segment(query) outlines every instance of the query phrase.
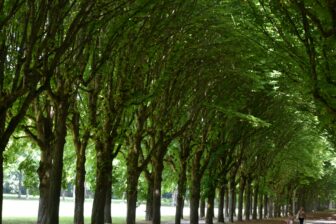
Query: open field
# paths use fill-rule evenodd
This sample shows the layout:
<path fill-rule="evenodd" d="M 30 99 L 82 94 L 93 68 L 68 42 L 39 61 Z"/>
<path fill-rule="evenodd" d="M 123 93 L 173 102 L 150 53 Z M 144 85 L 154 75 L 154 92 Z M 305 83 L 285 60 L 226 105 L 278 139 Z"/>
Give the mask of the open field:
<path fill-rule="evenodd" d="M 36 217 L 38 212 L 38 199 L 23 199 L 9 198 L 5 198 L 3 202 L 3 217 Z M 73 217 L 74 207 L 74 203 L 73 199 L 66 198 L 65 201 L 61 199 L 60 204 L 60 217 Z M 127 206 L 125 201 L 119 200 L 112 200 L 112 217 L 126 217 Z M 161 206 L 161 214 L 165 216 L 175 216 L 175 206 Z M 92 205 L 92 199 L 87 199 L 84 205 L 84 217 L 91 217 Z M 140 217 L 145 217 L 145 205 L 141 204 L 137 209 L 137 217 L 142 218 Z M 188 216 L 189 214 L 189 209 L 188 207 L 184 209 L 184 214 Z"/>
<path fill-rule="evenodd" d="M 3 202 L 3 216 L 4 224 L 11 224 L 26 223 L 24 224 L 36 223 L 36 219 L 38 211 L 38 199 L 12 199 L 6 198 Z M 60 205 L 60 223 L 64 224 L 73 223 L 74 201 L 71 199 L 67 199 L 65 200 L 61 200 Z M 116 200 L 112 202 L 112 213 L 113 223 L 125 223 L 126 213 L 126 204 L 124 201 Z M 161 206 L 161 213 L 163 217 L 163 220 L 172 220 L 175 213 L 175 207 L 165 206 Z M 86 218 L 88 224 L 91 216 L 92 204 L 92 200 L 88 199 L 85 203 L 84 211 L 84 215 Z M 145 205 L 140 205 L 137 209 L 137 218 L 139 221 L 144 220 L 145 214 Z M 185 216 L 189 214 L 189 208 L 185 208 L 184 212 Z"/>
<path fill-rule="evenodd" d="M 3 224 L 35 224 L 38 210 L 38 199 L 15 199 L 5 198 L 3 202 Z M 67 199 L 65 200 L 61 200 L 60 205 L 60 224 L 73 224 L 73 219 L 74 203 L 72 199 Z M 112 218 L 114 224 L 120 224 L 125 223 L 126 213 L 126 205 L 125 201 L 115 200 L 112 203 Z M 306 223 L 317 223 L 311 220 L 324 220 L 325 223 L 336 223 L 336 214 L 333 212 L 318 212 L 314 213 L 308 213 Z M 161 209 L 162 219 L 162 223 L 173 224 L 175 212 L 175 207 L 171 206 L 162 206 Z M 234 222 L 237 224 L 249 223 L 250 224 L 284 224 L 285 217 L 280 219 L 264 220 L 258 220 L 246 222 Z M 149 224 L 150 222 L 144 222 L 145 212 L 145 205 L 140 205 L 137 209 L 137 217 L 138 223 L 145 224 Z M 88 199 L 85 203 L 84 214 L 85 215 L 86 223 L 90 223 L 90 219 L 92 206 L 92 200 Z M 184 209 L 184 215 L 189 216 L 189 209 L 188 207 Z M 186 219 L 181 223 L 189 223 Z M 204 224 L 204 219 L 199 222 Z M 217 211 L 215 213 L 217 216 Z"/>

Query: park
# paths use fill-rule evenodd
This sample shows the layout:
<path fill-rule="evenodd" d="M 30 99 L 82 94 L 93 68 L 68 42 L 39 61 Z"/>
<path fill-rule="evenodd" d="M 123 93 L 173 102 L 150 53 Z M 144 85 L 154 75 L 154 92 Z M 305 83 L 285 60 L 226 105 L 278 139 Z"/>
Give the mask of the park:
<path fill-rule="evenodd" d="M 0 0 L 0 223 L 9 224 L 33 223 L 42 224 L 99 224 L 222 223 L 280 224 L 292 220 L 299 224 L 335 223 L 336 191 L 336 1 L 332 0 L 156 0 Z M 301 207 L 305 216 L 295 217 Z"/>

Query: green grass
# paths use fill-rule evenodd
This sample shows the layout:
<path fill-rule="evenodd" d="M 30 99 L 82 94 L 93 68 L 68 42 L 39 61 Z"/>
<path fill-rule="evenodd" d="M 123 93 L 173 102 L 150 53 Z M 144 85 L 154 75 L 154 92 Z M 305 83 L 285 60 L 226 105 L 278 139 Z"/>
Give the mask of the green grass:
<path fill-rule="evenodd" d="M 3 224 L 36 224 L 36 218 L 28 217 L 19 218 L 13 217 L 9 217 L 11 218 L 3 218 Z M 73 224 L 73 217 L 60 217 L 60 219 L 59 223 L 62 224 Z M 121 224 L 125 223 L 125 218 L 123 217 L 113 217 L 112 220 L 113 224 Z M 85 223 L 89 223 L 91 222 L 91 218 L 90 217 L 86 217 L 85 219 Z"/>
<path fill-rule="evenodd" d="M 36 218 L 30 217 L 25 217 L 19 218 L 15 217 L 11 217 L 9 218 L 3 218 L 3 224 L 36 224 Z M 113 217 L 112 219 L 112 223 L 115 224 L 122 224 L 126 223 L 125 217 Z M 71 217 L 60 217 L 60 224 L 73 224 L 73 218 Z M 163 216 L 162 218 L 161 216 L 161 221 L 170 221 L 174 220 L 174 217 L 172 216 Z M 90 217 L 86 217 L 85 219 L 85 223 L 89 223 L 91 222 L 91 218 Z M 141 223 L 145 223 L 144 221 L 144 217 L 139 217 L 138 220 Z"/>
<path fill-rule="evenodd" d="M 31 224 L 36 223 L 36 218 L 32 219 L 34 218 L 3 218 L 3 224 L 17 224 L 21 223 L 24 224 L 22 223 Z"/>

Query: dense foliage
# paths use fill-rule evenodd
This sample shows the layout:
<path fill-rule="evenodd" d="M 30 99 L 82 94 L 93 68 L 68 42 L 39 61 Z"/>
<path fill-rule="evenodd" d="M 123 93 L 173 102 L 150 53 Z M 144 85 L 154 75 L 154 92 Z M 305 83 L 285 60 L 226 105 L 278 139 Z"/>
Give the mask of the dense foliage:
<path fill-rule="evenodd" d="M 325 209 L 336 194 L 335 126 L 335 68 L 336 6 L 335 1 L 321 0 L 274 1 L 252 0 L 243 1 L 209 0 L 184 1 L 66 0 L 53 1 L 39 0 L 0 0 L 0 184 L 2 192 L 34 193 L 40 196 L 37 223 L 58 224 L 60 192 L 75 188 L 74 223 L 84 223 L 83 209 L 88 187 L 93 196 L 93 204 L 91 222 L 96 224 L 111 223 L 111 200 L 113 196 L 127 199 L 127 224 L 135 224 L 138 201 L 146 201 L 146 218 L 156 224 L 160 222 L 161 195 L 176 195 L 176 224 L 181 222 L 185 199 L 190 205 L 190 223 L 196 224 L 205 213 L 204 203 L 207 202 L 206 222 L 212 224 L 214 204 L 218 201 L 218 221 L 224 221 L 224 215 L 233 221 L 236 208 L 238 221 L 285 215 L 303 205 L 308 210 Z"/>

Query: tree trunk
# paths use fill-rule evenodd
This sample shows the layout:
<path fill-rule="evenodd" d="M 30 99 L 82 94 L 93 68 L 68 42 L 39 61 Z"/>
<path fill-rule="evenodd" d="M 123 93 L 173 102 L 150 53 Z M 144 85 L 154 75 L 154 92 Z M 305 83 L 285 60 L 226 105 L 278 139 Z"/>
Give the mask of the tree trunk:
<path fill-rule="evenodd" d="M 178 182 L 177 196 L 176 205 L 175 223 L 179 224 L 181 223 L 181 219 L 183 219 L 183 214 L 185 195 L 186 191 L 187 171 L 187 161 L 190 155 L 191 148 L 190 147 L 191 138 L 190 137 L 186 137 L 181 139 L 181 149 L 179 154 L 180 164 L 181 165 Z"/>
<path fill-rule="evenodd" d="M 243 203 L 244 193 L 246 182 L 246 177 L 244 176 L 242 176 L 241 179 L 239 191 L 239 195 L 238 210 L 238 221 L 242 221 L 243 219 Z"/>
<path fill-rule="evenodd" d="M 148 174 L 147 176 L 146 174 L 148 186 L 147 192 L 146 209 L 146 215 L 145 220 L 147 221 L 151 221 L 153 218 L 153 194 L 154 180 L 151 174 Z"/>
<path fill-rule="evenodd" d="M 257 215 L 258 201 L 258 194 L 259 188 L 257 183 L 254 190 L 254 194 L 253 207 L 253 212 L 252 219 L 255 220 L 257 219 Z"/>
<path fill-rule="evenodd" d="M 235 207 L 235 199 L 236 189 L 235 172 L 234 175 L 231 176 L 230 179 L 230 209 L 229 221 L 232 222 L 234 222 L 234 217 L 236 205 Z"/>
<path fill-rule="evenodd" d="M 186 187 L 186 181 L 187 177 L 186 176 L 187 162 L 185 161 L 181 161 L 181 169 L 179 174 L 178 185 L 177 200 L 176 209 L 175 220 L 175 224 L 180 224 L 183 217 L 184 198 L 185 197 Z"/>
<path fill-rule="evenodd" d="M 136 173 L 132 175 L 128 174 L 127 185 L 127 224 L 135 224 L 136 216 L 136 212 L 137 194 L 138 176 Z"/>
<path fill-rule="evenodd" d="M 183 219 L 183 215 L 184 199 L 186 188 L 186 173 L 184 172 L 185 173 L 180 173 L 177 188 L 177 196 L 176 205 L 175 220 L 175 224 L 181 224 L 181 219 Z"/>
<path fill-rule="evenodd" d="M 112 150 L 114 146 L 113 141 L 112 142 L 113 137 L 109 136 L 108 140 L 105 142 L 104 147 L 104 153 L 105 151 L 107 157 L 105 158 L 106 166 L 105 180 L 106 182 L 105 202 L 104 209 L 104 223 L 107 224 L 112 223 L 111 209 L 112 195 L 112 174 L 113 168 L 112 163 L 114 158 L 113 157 L 113 150 Z M 110 130 L 112 129 L 107 129 Z"/>
<path fill-rule="evenodd" d="M 143 107 L 136 112 L 136 131 L 132 139 L 130 139 L 132 147 L 128 150 L 127 161 L 127 216 L 126 218 L 127 224 L 135 224 L 136 220 L 136 216 L 137 194 L 138 181 L 142 170 L 146 167 L 150 157 L 148 157 L 144 160 L 142 165 L 139 165 L 140 154 L 142 154 L 142 149 L 141 144 L 143 136 L 144 124 L 146 120 L 145 111 L 146 109 Z"/>
<path fill-rule="evenodd" d="M 84 211 L 85 191 L 85 173 L 86 175 L 85 169 L 85 165 L 86 157 L 85 153 L 86 149 L 86 145 L 81 144 L 76 146 L 77 151 L 76 170 L 75 194 L 75 202 L 74 219 L 74 223 L 77 224 L 83 224 L 84 222 Z"/>
<path fill-rule="evenodd" d="M 163 131 L 158 132 L 157 146 L 156 151 L 154 155 L 152 160 L 153 168 L 154 186 L 153 187 L 153 218 L 152 222 L 153 224 L 157 224 L 161 223 L 161 192 L 162 178 L 162 174 L 164 167 L 163 161 L 166 153 L 168 149 L 168 141 L 164 143 L 164 135 Z"/>
<path fill-rule="evenodd" d="M 153 172 L 148 171 L 150 170 L 145 169 L 144 172 L 145 172 L 145 176 L 147 180 L 147 187 L 146 204 L 146 213 L 145 220 L 148 221 L 152 221 L 153 217 L 153 193 L 154 181 Z"/>
<path fill-rule="evenodd" d="M 131 150 L 128 155 L 127 160 L 127 215 L 126 220 L 127 224 L 135 224 L 136 220 L 136 212 L 137 194 L 138 180 L 140 175 L 140 171 L 138 169 L 138 160 L 137 153 L 133 150 Z"/>
<path fill-rule="evenodd" d="M 108 170 L 107 177 L 107 185 L 106 194 L 104 210 L 104 224 L 111 224 L 112 222 L 111 211 L 112 193 L 112 166 L 110 166 Z M 110 164 L 112 164 L 111 161 Z"/>
<path fill-rule="evenodd" d="M 34 120 L 36 128 L 36 135 L 34 134 L 27 128 L 24 129 L 26 133 L 30 138 L 34 142 L 39 146 L 40 150 L 40 158 L 39 167 L 37 171 L 39 179 L 39 203 L 38 212 L 37 223 L 47 223 L 47 219 L 48 215 L 47 213 L 49 197 L 50 180 L 51 176 L 52 158 L 52 142 L 54 142 L 53 125 L 53 118 L 50 111 L 51 106 L 49 101 L 44 102 L 40 102 L 38 97 L 34 102 L 33 113 L 36 115 Z"/>
<path fill-rule="evenodd" d="M 77 224 L 83 224 L 84 222 L 84 210 L 85 190 L 85 186 L 84 188 L 85 180 L 85 156 L 83 159 L 82 155 L 77 155 L 76 168 L 76 174 L 75 193 L 75 206 L 74 223 Z"/>
<path fill-rule="evenodd" d="M 68 104 L 67 99 L 64 98 L 56 107 L 56 111 L 55 114 L 56 118 L 55 123 L 55 141 L 53 149 L 53 156 L 52 154 L 53 161 L 53 165 L 51 170 L 51 174 L 49 192 L 48 213 L 47 224 L 59 224 L 59 208 L 61 188 L 62 181 L 63 165 L 63 157 L 65 141 L 66 136 L 67 132 L 67 128 L 66 123 L 68 111 Z"/>
<path fill-rule="evenodd" d="M 200 168 L 201 164 L 200 163 L 202 155 L 202 151 L 199 151 L 195 153 L 192 165 L 191 175 L 190 196 L 190 224 L 198 224 L 199 220 L 199 216 L 198 211 L 200 199 L 200 195 L 201 185 L 200 187 L 201 179 L 201 175 Z"/>
<path fill-rule="evenodd" d="M 246 220 L 250 220 L 251 204 L 251 182 L 252 182 L 250 178 L 248 178 L 247 181 L 247 187 L 246 196 L 245 213 L 245 218 Z"/>
<path fill-rule="evenodd" d="M 296 213 L 296 206 L 295 202 L 296 196 L 296 189 L 293 190 L 292 199 L 292 211 L 291 211 L 293 215 Z"/>
<path fill-rule="evenodd" d="M 96 184 L 96 188 L 94 196 L 92 211 L 91 223 L 98 224 L 103 224 L 104 222 L 104 211 L 106 199 L 107 186 L 108 170 L 109 166 L 108 164 L 112 162 L 109 159 L 109 152 L 105 152 L 104 145 L 100 140 L 96 140 L 96 154 L 97 159 Z"/>
<path fill-rule="evenodd" d="M 229 192 L 228 183 L 225 187 L 225 216 L 228 217 L 229 217 L 229 200 L 230 202 L 229 196 Z"/>
<path fill-rule="evenodd" d="M 259 194 L 259 210 L 258 208 L 259 212 L 259 220 L 262 220 L 263 218 L 263 203 L 264 203 L 263 199 L 263 195 L 261 194 Z"/>
<path fill-rule="evenodd" d="M 268 203 L 269 207 L 268 211 L 269 209 L 269 218 L 273 218 L 274 216 L 274 207 L 273 198 L 269 198 L 269 202 Z"/>
<path fill-rule="evenodd" d="M 279 209 L 280 211 L 278 203 L 278 199 L 276 198 L 274 201 L 274 207 L 273 205 L 274 210 L 273 208 L 274 212 L 273 213 L 275 218 L 279 217 Z"/>
<path fill-rule="evenodd" d="M 175 224 L 181 224 L 181 221 L 184 217 L 184 212 L 183 214 L 184 206 L 184 197 L 181 199 L 183 200 L 179 199 L 177 199 L 175 218 Z M 181 200 L 180 203 L 179 200 Z"/>
<path fill-rule="evenodd" d="M 291 209 L 291 191 L 289 191 L 288 195 L 287 193 L 287 197 L 286 201 L 287 201 L 285 206 L 284 209 L 284 213 L 283 215 L 287 216 L 289 212 Z"/>
<path fill-rule="evenodd" d="M 85 177 L 86 173 L 85 169 L 86 155 L 86 150 L 90 135 L 90 131 L 86 129 L 81 140 L 80 133 L 80 116 L 79 112 L 73 112 L 72 123 L 73 141 L 76 151 L 76 174 L 74 190 L 75 194 L 74 220 L 74 224 L 84 224 L 84 212 L 85 190 Z"/>
<path fill-rule="evenodd" d="M 190 192 L 191 190 L 190 199 L 190 224 L 198 224 L 199 218 L 198 211 L 200 199 L 200 181 L 199 181 L 195 179 L 192 181 Z"/>
<path fill-rule="evenodd" d="M 206 213 L 205 214 L 206 203 L 205 198 L 201 196 L 200 203 L 200 218 L 204 218 Z"/>
<path fill-rule="evenodd" d="M 51 160 L 50 149 L 46 149 L 41 151 L 41 157 L 39 166 L 38 171 L 39 179 L 40 183 L 39 188 L 39 195 L 40 193 L 39 199 L 38 216 L 37 223 L 41 224 L 47 222 L 47 212 L 49 197 L 49 193 L 51 165 Z"/>
<path fill-rule="evenodd" d="M 109 116 L 105 119 L 104 126 L 104 131 L 108 133 L 106 136 L 105 134 L 103 140 L 105 159 L 104 157 L 104 162 L 106 167 L 105 172 L 105 184 L 106 190 L 105 189 L 104 211 L 104 224 L 112 223 L 111 209 L 112 191 L 112 182 L 113 160 L 117 155 L 121 147 L 115 145 L 115 139 L 117 136 L 117 129 L 120 123 L 120 114 L 113 109 L 109 108 L 105 113 Z M 108 94 L 110 101 L 112 97 L 111 94 L 113 94 L 109 90 Z"/>
<path fill-rule="evenodd" d="M 206 222 L 208 224 L 213 224 L 214 212 L 214 205 L 215 193 L 215 189 L 212 190 L 214 191 L 210 191 L 210 194 L 208 196 L 207 205 Z"/>
<path fill-rule="evenodd" d="M 224 206 L 225 190 L 225 185 L 221 185 L 223 186 L 220 186 L 219 198 L 218 213 L 218 222 L 220 223 L 224 223 Z"/>
<path fill-rule="evenodd" d="M 269 216 L 268 211 L 268 206 L 269 208 L 268 201 L 268 197 L 266 193 L 264 196 L 264 218 L 267 218 Z"/>
<path fill-rule="evenodd" d="M 153 199 L 153 218 L 152 223 L 155 224 L 159 224 L 161 221 L 161 211 L 160 213 L 161 205 L 161 191 L 162 177 L 163 167 L 164 169 L 163 162 L 163 158 L 166 151 L 166 149 L 164 148 L 160 148 L 157 156 L 154 160 L 153 165 L 154 184 Z"/>

